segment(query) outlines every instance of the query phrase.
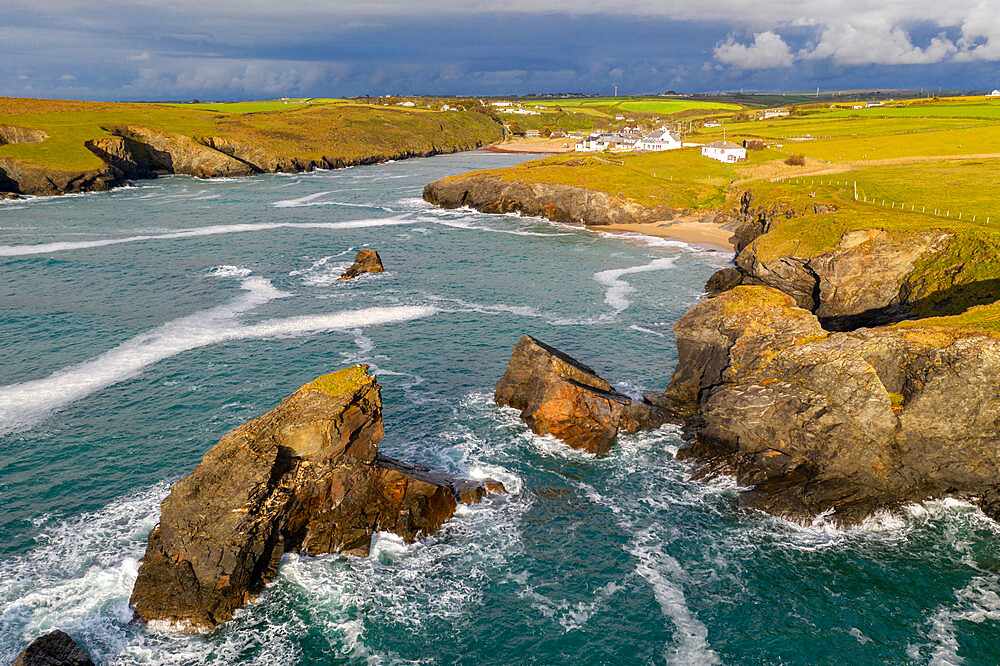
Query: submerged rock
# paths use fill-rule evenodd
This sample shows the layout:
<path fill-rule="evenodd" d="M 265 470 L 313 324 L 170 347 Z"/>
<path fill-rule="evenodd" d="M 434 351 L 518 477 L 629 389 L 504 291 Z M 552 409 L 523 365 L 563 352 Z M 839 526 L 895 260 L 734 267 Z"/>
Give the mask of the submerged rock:
<path fill-rule="evenodd" d="M 356 366 L 323 376 L 299 389 L 273 410 L 233 430 L 211 449 L 189 476 L 176 483 L 162 505 L 160 524 L 152 530 L 131 599 L 136 615 L 146 621 L 164 621 L 184 630 L 206 630 L 229 619 L 238 607 L 255 597 L 276 573 L 283 553 L 293 551 L 314 555 L 336 552 L 367 556 L 374 531 L 392 531 L 408 542 L 437 530 L 454 513 L 457 501 L 479 501 L 489 485 L 493 491 L 503 492 L 502 484 L 452 479 L 378 455 L 377 445 L 383 434 L 380 387 L 364 366 Z"/>
<path fill-rule="evenodd" d="M 979 501 L 984 510 L 996 516 L 1000 477 L 1000 341 L 974 331 L 909 323 L 844 333 L 827 333 L 815 315 L 796 306 L 793 298 L 769 287 L 741 286 L 695 306 L 676 325 L 679 361 L 665 398 L 679 418 L 687 418 L 690 440 L 677 455 L 701 462 L 703 475 L 721 471 L 735 474 L 740 484 L 751 488 L 741 496 L 746 505 L 804 522 L 829 511 L 834 522 L 854 524 L 878 509 L 945 495 Z"/>
<path fill-rule="evenodd" d="M 94 663 L 86 652 L 76 644 L 70 636 L 62 631 L 57 629 L 36 639 L 23 651 L 19 654 L 11 666 L 94 666 Z"/>
<path fill-rule="evenodd" d="M 638 430 L 657 427 L 664 422 L 662 411 L 647 402 L 637 402 L 615 390 L 591 368 L 526 334 L 515 346 L 506 372 L 496 385 L 495 400 L 498 405 L 512 407 L 521 411 L 521 417 L 534 432 L 541 435 L 552 435 L 574 448 L 600 455 L 607 454 L 619 431 L 634 432 Z"/>
<path fill-rule="evenodd" d="M 384 272 L 383 265 L 377 251 L 369 249 L 360 249 L 357 254 L 353 265 L 348 268 L 337 280 L 345 280 L 354 278 L 364 273 L 379 273 Z"/>

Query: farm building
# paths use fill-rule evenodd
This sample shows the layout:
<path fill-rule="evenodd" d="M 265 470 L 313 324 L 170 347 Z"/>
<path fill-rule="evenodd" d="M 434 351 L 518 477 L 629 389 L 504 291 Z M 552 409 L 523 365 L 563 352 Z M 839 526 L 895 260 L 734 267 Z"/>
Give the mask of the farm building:
<path fill-rule="evenodd" d="M 731 163 L 746 159 L 746 149 L 738 144 L 728 141 L 716 141 L 702 146 L 701 155 L 725 163 Z"/>
<path fill-rule="evenodd" d="M 790 115 L 789 110 L 784 108 L 779 108 L 775 109 L 765 109 L 762 114 L 761 118 L 765 120 L 775 118 L 786 117 Z"/>
<path fill-rule="evenodd" d="M 1000 90 L 994 90 L 987 96 L 992 97 L 1000 97 Z"/>

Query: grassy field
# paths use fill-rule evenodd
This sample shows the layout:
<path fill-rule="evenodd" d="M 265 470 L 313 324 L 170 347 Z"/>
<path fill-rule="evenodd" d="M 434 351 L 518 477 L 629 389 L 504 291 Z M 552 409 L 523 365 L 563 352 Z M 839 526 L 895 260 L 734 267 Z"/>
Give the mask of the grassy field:
<path fill-rule="evenodd" d="M 931 324 L 1000 334 L 1000 192 L 994 185 L 1000 178 L 1000 101 L 984 98 L 956 98 L 936 100 L 911 100 L 865 110 L 846 109 L 841 105 L 813 105 L 783 119 L 735 122 L 729 111 L 723 127 L 688 131 L 684 141 L 700 143 L 721 139 L 763 138 L 770 148 L 749 153 L 749 161 L 729 166 L 701 157 L 697 148 L 647 154 L 632 153 L 569 155 L 540 160 L 497 172 L 507 179 L 579 185 L 631 199 L 647 206 L 662 204 L 702 211 L 735 208 L 741 191 L 752 189 L 756 201 L 799 211 L 798 215 L 782 221 L 755 243 L 756 256 L 765 262 L 784 256 L 810 258 L 835 248 L 847 231 L 878 229 L 901 241 L 919 232 L 944 232 L 950 235 L 945 250 L 918 261 L 908 279 L 926 294 L 917 307 L 927 318 L 914 325 Z M 580 100 L 580 104 L 605 111 L 627 101 L 603 98 Z M 786 165 L 785 158 L 792 153 L 805 155 L 805 165 Z"/>
<path fill-rule="evenodd" d="M 598 110 L 606 115 L 613 115 L 619 113 L 635 112 L 667 116 L 693 110 L 706 111 L 738 111 L 742 106 L 730 103 L 671 98 L 649 97 L 588 97 L 586 98 L 571 98 L 552 100 L 544 99 L 523 101 L 524 106 L 558 106 L 566 108 L 588 108 Z"/>
<path fill-rule="evenodd" d="M 313 159 L 328 157 L 347 160 L 373 155 L 390 155 L 408 151 L 423 152 L 436 148 L 501 140 L 501 128 L 484 114 L 460 111 L 441 112 L 428 110 L 327 101 L 287 105 L 282 102 L 245 102 L 229 104 L 166 104 L 106 103 L 0 98 L 0 125 L 44 130 L 50 137 L 42 142 L 0 145 L 0 155 L 29 164 L 64 170 L 83 170 L 100 168 L 104 164 L 85 147 L 86 140 L 110 136 L 109 127 L 135 125 L 194 138 L 222 137 L 243 143 L 271 157 Z"/>
<path fill-rule="evenodd" d="M 747 170 L 776 160 L 780 156 L 770 151 L 751 151 L 749 161 L 736 165 L 728 165 L 702 157 L 698 148 L 687 148 L 678 150 L 655 153 L 620 153 L 596 156 L 569 154 L 532 161 L 510 168 L 490 171 L 512 181 L 538 182 L 581 186 L 635 201 L 648 206 L 666 205 L 675 208 L 707 209 L 721 206 L 733 181 L 741 178 Z"/>

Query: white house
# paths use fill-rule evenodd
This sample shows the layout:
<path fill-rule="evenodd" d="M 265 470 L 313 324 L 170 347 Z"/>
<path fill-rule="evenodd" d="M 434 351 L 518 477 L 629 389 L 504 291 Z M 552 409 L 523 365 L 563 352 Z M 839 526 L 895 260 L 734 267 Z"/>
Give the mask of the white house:
<path fill-rule="evenodd" d="M 717 121 L 706 121 L 703 126 L 706 128 L 714 128 L 719 127 L 723 124 Z"/>
<path fill-rule="evenodd" d="M 738 144 L 727 141 L 716 141 L 702 146 L 701 155 L 725 163 L 731 163 L 746 159 L 746 149 Z"/>
<path fill-rule="evenodd" d="M 884 103 L 879 101 L 870 101 L 865 104 L 866 109 L 867 108 L 881 107 L 884 106 Z"/>
<path fill-rule="evenodd" d="M 642 150 L 649 151 L 661 151 L 677 149 L 682 147 L 681 137 L 665 128 L 661 128 L 642 137 L 637 147 Z"/>
<path fill-rule="evenodd" d="M 994 90 L 987 96 L 992 97 L 1000 97 L 1000 90 Z"/>
<path fill-rule="evenodd" d="M 575 152 L 592 152 L 598 150 L 597 143 L 601 136 L 597 134 L 592 134 L 583 138 L 575 144 Z"/>

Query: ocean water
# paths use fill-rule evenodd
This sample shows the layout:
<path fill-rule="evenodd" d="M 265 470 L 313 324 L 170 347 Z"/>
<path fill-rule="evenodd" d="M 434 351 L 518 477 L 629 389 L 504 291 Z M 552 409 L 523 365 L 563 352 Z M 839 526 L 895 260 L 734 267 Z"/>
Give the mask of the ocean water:
<path fill-rule="evenodd" d="M 672 456 L 681 441 L 675 428 L 622 437 L 609 456 L 599 459 L 530 433 L 513 412 L 493 405 L 490 394 L 521 334 L 530 333 L 586 362 L 628 393 L 665 386 L 676 359 L 671 324 L 700 297 L 705 279 L 730 257 L 679 243 L 593 233 L 536 219 L 434 209 L 420 200 L 423 184 L 451 173 L 517 163 L 521 156 L 470 153 L 326 172 L 207 181 L 170 177 L 113 193 L 0 203 L 0 664 L 9 662 L 33 637 L 57 627 L 70 632 L 101 664 L 826 664 L 994 664 L 1000 662 L 1000 553 L 997 526 L 969 505 L 944 500 L 917 505 L 849 530 L 796 525 L 738 507 L 732 481 L 688 481 L 689 467 Z M 232 621 L 204 636 L 145 631 L 133 624 L 127 602 L 146 540 L 168 491 L 226 431 L 267 410 L 314 376 L 360 361 L 372 365 L 384 387 L 385 453 L 457 474 L 500 478 L 512 493 L 460 511 L 438 534 L 412 545 L 380 534 L 369 558 L 286 556 L 277 579 Z M 360 247 L 378 248 L 388 272 L 341 284 L 335 280 Z"/>

